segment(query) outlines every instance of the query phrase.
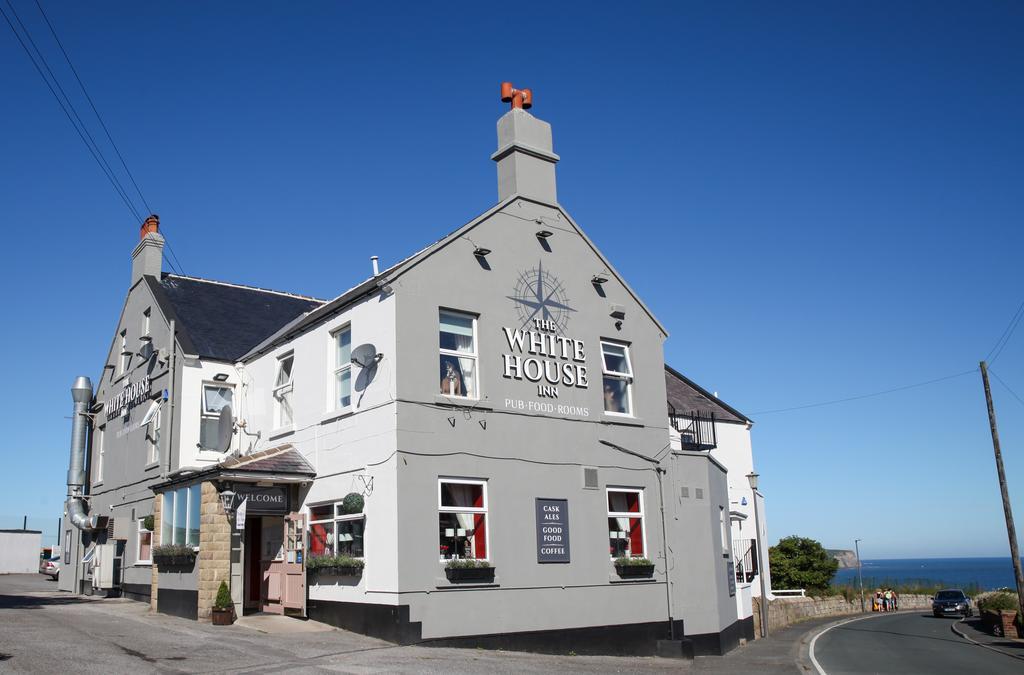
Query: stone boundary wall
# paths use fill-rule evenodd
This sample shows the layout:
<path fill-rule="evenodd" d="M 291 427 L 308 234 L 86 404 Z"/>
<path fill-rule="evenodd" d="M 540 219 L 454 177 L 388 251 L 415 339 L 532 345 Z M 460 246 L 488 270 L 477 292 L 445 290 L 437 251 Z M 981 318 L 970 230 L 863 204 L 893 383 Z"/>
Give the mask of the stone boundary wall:
<path fill-rule="evenodd" d="M 198 585 L 198 620 L 210 620 L 219 584 L 223 581 L 230 585 L 231 523 L 223 508 L 217 489 L 211 481 L 205 481 L 201 487 L 200 544 L 198 559 L 199 580 Z"/>
<path fill-rule="evenodd" d="M 861 614 L 861 609 L 859 596 L 850 603 L 841 595 L 821 598 L 801 597 L 778 597 L 768 603 L 768 628 L 771 633 L 798 622 L 813 618 Z M 912 595 L 908 594 L 899 596 L 899 609 L 931 609 L 931 595 Z M 753 604 L 755 636 L 760 636 L 760 598 L 754 597 Z M 870 613 L 873 594 L 865 593 L 865 606 Z"/>

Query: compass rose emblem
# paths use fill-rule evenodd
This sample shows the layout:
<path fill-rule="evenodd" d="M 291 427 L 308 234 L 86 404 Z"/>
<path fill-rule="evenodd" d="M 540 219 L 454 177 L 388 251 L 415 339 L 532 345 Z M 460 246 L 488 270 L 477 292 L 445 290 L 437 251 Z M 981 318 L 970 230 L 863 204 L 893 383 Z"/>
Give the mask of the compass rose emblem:
<path fill-rule="evenodd" d="M 514 296 L 506 296 L 516 303 L 517 311 L 522 321 L 522 327 L 526 328 L 535 318 L 553 322 L 559 332 L 565 333 L 570 313 L 576 311 L 569 306 L 564 287 L 559 279 L 543 269 L 542 262 L 538 261 L 538 266 L 520 273 L 515 286 Z"/>

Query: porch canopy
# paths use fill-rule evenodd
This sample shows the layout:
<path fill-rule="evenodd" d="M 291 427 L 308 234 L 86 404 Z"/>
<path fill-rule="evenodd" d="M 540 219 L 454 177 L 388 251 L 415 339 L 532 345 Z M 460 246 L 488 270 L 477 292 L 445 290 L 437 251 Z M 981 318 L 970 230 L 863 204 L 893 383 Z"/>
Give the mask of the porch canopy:
<path fill-rule="evenodd" d="M 230 457 L 214 465 L 207 467 L 183 467 L 168 476 L 167 480 L 153 485 L 151 489 L 158 493 L 180 484 L 206 481 L 287 484 L 297 484 L 311 482 L 316 476 L 316 471 L 308 461 L 290 444 L 284 444 L 248 455 Z"/>

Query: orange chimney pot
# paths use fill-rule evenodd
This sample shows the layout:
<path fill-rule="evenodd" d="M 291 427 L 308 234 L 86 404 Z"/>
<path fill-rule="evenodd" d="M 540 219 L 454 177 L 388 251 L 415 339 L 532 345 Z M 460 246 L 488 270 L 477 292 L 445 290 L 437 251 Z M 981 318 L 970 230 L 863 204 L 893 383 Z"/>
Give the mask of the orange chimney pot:
<path fill-rule="evenodd" d="M 152 214 L 144 221 L 140 229 L 140 240 L 146 237 L 147 234 L 152 233 L 159 233 L 159 216 L 155 214 Z"/>
<path fill-rule="evenodd" d="M 516 90 L 513 86 L 511 82 L 502 82 L 501 87 L 501 101 L 511 103 L 511 109 L 528 109 L 532 107 L 532 91 L 529 89 Z"/>

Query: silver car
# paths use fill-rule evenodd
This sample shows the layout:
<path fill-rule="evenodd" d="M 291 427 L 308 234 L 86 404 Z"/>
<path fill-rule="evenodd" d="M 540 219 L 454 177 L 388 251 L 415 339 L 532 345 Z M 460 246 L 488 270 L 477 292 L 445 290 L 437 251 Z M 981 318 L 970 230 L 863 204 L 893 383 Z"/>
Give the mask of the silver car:
<path fill-rule="evenodd" d="M 49 575 L 53 580 L 58 581 L 61 564 L 60 556 L 51 556 L 51 557 L 41 559 L 39 569 L 40 574 Z"/>

